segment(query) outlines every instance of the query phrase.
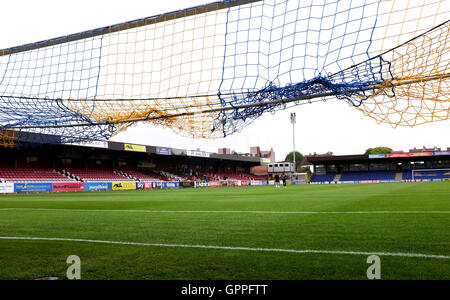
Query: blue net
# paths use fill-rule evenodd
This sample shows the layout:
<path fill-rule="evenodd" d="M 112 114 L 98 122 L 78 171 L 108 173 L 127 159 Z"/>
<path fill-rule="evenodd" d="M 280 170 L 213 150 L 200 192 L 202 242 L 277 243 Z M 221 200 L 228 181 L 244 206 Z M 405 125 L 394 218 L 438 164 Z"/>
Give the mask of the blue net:
<path fill-rule="evenodd" d="M 341 99 L 345 99 L 357 106 L 371 94 L 369 87 L 391 78 L 388 64 L 380 59 L 371 59 L 369 49 L 376 24 L 380 1 L 375 0 L 355 1 L 302 1 L 272 0 L 253 4 L 245 8 L 230 9 L 228 16 L 225 57 L 222 81 L 219 94 L 223 105 L 237 106 L 254 103 L 268 103 L 261 106 L 234 110 L 221 114 L 217 119 L 216 125 L 226 133 L 238 130 L 267 111 L 274 111 L 288 108 L 284 100 L 296 99 L 303 100 L 328 94 Z M 229 125 L 222 120 L 232 120 Z"/>
<path fill-rule="evenodd" d="M 4 130 L 12 127 L 16 131 L 13 135 L 19 144 L 42 143 L 67 143 L 85 141 L 109 139 L 115 130 L 115 126 L 106 120 L 100 124 L 93 125 L 95 121 L 75 110 L 68 107 L 66 103 L 67 99 L 95 99 L 99 74 L 101 55 L 101 38 L 85 38 L 76 42 L 70 42 L 28 51 L 22 51 L 33 44 L 10 49 L 20 52 L 3 57 L 0 72 L 0 122 L 3 126 L 3 136 L 7 138 L 12 136 L 12 132 Z M 90 109 L 95 110 L 95 105 L 91 104 Z M 51 135 L 55 138 L 47 138 Z M 52 42 L 57 44 L 58 40 Z M 88 105 L 84 108 L 89 109 Z"/>

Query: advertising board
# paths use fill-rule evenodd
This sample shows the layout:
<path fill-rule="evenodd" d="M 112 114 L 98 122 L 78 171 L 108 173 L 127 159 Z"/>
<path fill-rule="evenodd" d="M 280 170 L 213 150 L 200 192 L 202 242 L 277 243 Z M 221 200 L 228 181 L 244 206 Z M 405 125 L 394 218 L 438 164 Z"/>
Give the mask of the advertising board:
<path fill-rule="evenodd" d="M 140 152 L 146 152 L 146 146 L 140 145 L 128 144 L 124 144 L 124 149 L 125 151 Z"/>
<path fill-rule="evenodd" d="M 168 156 L 172 155 L 172 149 L 170 148 L 157 147 L 156 149 L 156 153 L 160 155 L 170 155 Z"/>
<path fill-rule="evenodd" d="M 14 186 L 14 191 L 17 193 L 29 193 L 48 192 L 52 192 L 52 183 L 15 183 Z"/>
<path fill-rule="evenodd" d="M 112 185 L 112 190 L 135 190 L 136 188 L 136 182 L 113 182 Z"/>
<path fill-rule="evenodd" d="M 179 182 L 162 182 L 162 188 L 168 188 L 166 189 L 175 188 L 179 188 L 180 184 Z"/>
<path fill-rule="evenodd" d="M 60 192 L 79 191 L 85 191 L 85 183 L 81 182 L 60 182 L 56 183 L 53 183 L 52 190 L 53 188 L 53 192 Z"/>
<path fill-rule="evenodd" d="M 88 191 L 99 191 L 112 190 L 112 183 L 110 182 L 86 182 L 85 185 L 85 190 Z"/>
<path fill-rule="evenodd" d="M 14 183 L 0 183 L 0 194 L 13 193 L 14 193 Z"/>

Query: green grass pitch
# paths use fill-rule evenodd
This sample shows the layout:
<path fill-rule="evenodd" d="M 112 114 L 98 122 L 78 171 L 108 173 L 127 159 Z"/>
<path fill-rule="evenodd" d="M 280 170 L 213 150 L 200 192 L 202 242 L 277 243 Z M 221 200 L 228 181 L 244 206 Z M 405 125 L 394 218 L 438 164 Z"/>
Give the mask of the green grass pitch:
<path fill-rule="evenodd" d="M 367 279 L 367 258 L 370 253 L 378 253 L 381 260 L 381 279 L 450 279 L 450 182 L 429 182 L 425 183 L 405 183 L 292 186 L 276 189 L 272 186 L 115 192 L 61 193 L 0 196 L 0 279 L 31 279 L 48 276 L 66 277 L 67 257 L 74 254 L 80 257 L 82 279 L 310 279 Z M 10 237 L 57 238 L 63 240 L 11 240 Z M 137 244 L 105 243 L 110 241 L 141 243 Z M 289 250 L 316 250 L 303 252 Z M 409 256 L 421 253 L 426 256 Z"/>

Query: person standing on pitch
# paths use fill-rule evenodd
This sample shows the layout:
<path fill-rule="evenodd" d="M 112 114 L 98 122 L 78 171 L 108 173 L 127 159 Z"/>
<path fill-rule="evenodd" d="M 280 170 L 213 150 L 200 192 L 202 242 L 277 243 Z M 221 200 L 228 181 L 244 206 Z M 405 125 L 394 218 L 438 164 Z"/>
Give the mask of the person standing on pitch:
<path fill-rule="evenodd" d="M 280 187 L 280 177 L 277 173 L 275 176 L 275 187 L 278 188 Z"/>
<path fill-rule="evenodd" d="M 286 174 L 282 174 L 282 179 L 284 188 L 286 188 L 287 177 Z"/>

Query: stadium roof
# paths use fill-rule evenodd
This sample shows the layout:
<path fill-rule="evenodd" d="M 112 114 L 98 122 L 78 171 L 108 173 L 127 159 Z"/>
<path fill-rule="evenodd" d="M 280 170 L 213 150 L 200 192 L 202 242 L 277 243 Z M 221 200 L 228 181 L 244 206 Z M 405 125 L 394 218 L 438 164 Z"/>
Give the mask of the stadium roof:
<path fill-rule="evenodd" d="M 146 153 L 151 154 L 171 156 L 180 156 L 204 158 L 218 159 L 227 160 L 248 162 L 259 163 L 263 163 L 263 158 L 255 157 L 244 156 L 236 154 L 221 154 L 208 152 L 197 150 L 190 150 L 167 147 L 154 146 L 146 145 L 123 143 L 119 142 L 105 141 L 94 141 L 96 142 L 75 143 L 71 143 L 66 145 L 96 148 L 100 148 L 118 151 L 122 151 Z"/>
<path fill-rule="evenodd" d="M 91 141 L 71 143 L 69 142 L 63 142 L 60 136 L 54 135 L 47 135 L 29 132 L 10 130 L 6 129 L 3 131 L 4 137 L 17 137 L 17 135 L 21 135 L 22 144 L 26 147 L 36 145 L 41 145 L 43 140 L 50 145 L 60 145 L 84 147 L 120 151 L 136 152 L 160 155 L 173 156 L 179 156 L 194 157 L 216 159 L 247 162 L 263 164 L 269 163 L 268 158 L 254 157 L 245 155 L 233 154 L 222 154 L 196 150 L 179 149 L 175 148 L 136 144 L 125 143 L 109 141 Z"/>

